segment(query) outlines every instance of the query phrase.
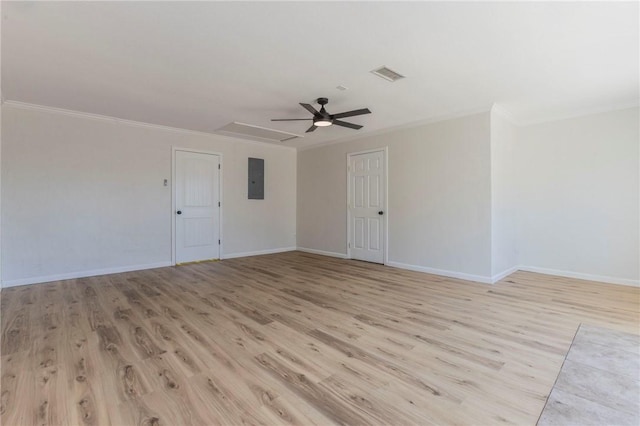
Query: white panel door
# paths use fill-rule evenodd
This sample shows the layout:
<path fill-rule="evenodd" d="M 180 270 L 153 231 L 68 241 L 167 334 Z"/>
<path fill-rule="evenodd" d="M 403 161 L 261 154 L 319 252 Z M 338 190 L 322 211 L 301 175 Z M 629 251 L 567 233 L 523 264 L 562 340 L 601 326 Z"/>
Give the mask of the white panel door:
<path fill-rule="evenodd" d="M 219 156 L 210 154 L 198 153 L 183 151 L 175 151 L 175 160 L 176 185 L 175 194 L 175 225 L 176 263 L 180 263 L 220 258 L 219 224 L 220 220 L 220 183 Z"/>
<path fill-rule="evenodd" d="M 349 198 L 348 202 L 349 216 L 349 241 L 351 258 L 361 260 L 379 263 L 384 263 L 384 230 L 385 222 L 384 218 L 385 194 L 384 150 L 375 152 L 349 156 Z"/>

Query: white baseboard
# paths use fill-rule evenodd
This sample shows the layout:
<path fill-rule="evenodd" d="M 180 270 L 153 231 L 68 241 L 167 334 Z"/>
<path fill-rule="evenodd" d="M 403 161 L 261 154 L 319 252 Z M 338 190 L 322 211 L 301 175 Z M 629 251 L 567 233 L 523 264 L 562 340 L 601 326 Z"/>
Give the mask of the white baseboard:
<path fill-rule="evenodd" d="M 544 268 L 520 265 L 517 269 L 524 271 L 544 274 L 565 277 L 599 282 L 631 286 L 640 287 L 640 281 L 631 279 L 611 277 L 566 271 Z"/>
<path fill-rule="evenodd" d="M 520 268 L 519 266 L 516 266 L 509 268 L 499 273 L 492 276 L 491 279 L 491 283 L 493 284 L 499 281 L 515 272 L 519 270 Z"/>
<path fill-rule="evenodd" d="M 301 247 L 297 247 L 297 250 L 303 252 L 333 257 L 344 259 L 348 258 L 346 254 L 326 251 L 307 248 Z"/>
<path fill-rule="evenodd" d="M 519 270 L 524 271 L 571 278 L 607 283 L 639 287 L 639 280 L 603 276 L 522 265 L 510 268 L 491 277 L 487 277 L 476 275 L 390 261 L 386 265 L 392 267 L 477 282 L 492 284 Z M 150 264 L 124 266 L 95 270 L 80 271 L 69 273 L 3 281 L 0 289 L 17 286 L 88 277 L 172 266 L 172 262 L 159 262 Z M 296 250 L 309 253 L 339 258 L 348 259 L 346 254 L 299 247 L 286 247 L 281 248 L 224 255 L 223 259 L 270 254 L 292 251 Z"/>
<path fill-rule="evenodd" d="M 133 265 L 94 270 L 80 271 L 68 273 L 19 279 L 3 281 L 2 286 L 3 288 L 56 281 L 70 279 L 90 277 L 94 276 L 111 274 L 158 268 L 172 266 L 172 262 L 161 262 L 157 263 L 138 265 Z"/>
<path fill-rule="evenodd" d="M 488 284 L 492 284 L 492 278 L 488 277 L 464 273 L 452 271 L 438 269 L 390 261 L 386 264 L 389 266 L 414 271 L 427 273 L 431 274 L 477 282 Z"/>
<path fill-rule="evenodd" d="M 229 259 L 243 257 L 262 255 L 279 253 L 291 251 L 295 251 L 297 247 L 286 247 L 280 248 L 263 250 L 257 251 L 225 254 L 222 257 L 222 259 Z"/>

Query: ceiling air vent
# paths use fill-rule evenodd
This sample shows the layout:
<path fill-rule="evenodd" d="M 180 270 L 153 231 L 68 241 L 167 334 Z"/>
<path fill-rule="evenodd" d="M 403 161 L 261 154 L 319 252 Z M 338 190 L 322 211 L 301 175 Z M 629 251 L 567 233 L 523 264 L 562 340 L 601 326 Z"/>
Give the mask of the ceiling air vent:
<path fill-rule="evenodd" d="M 285 142 L 300 137 L 299 135 L 272 129 L 236 122 L 232 122 L 218 129 L 217 132 L 226 135 L 251 140 L 269 142 Z"/>
<path fill-rule="evenodd" d="M 382 67 L 371 71 L 371 73 L 389 81 L 394 82 L 403 78 L 405 78 L 404 76 L 390 69 L 385 66 Z"/>

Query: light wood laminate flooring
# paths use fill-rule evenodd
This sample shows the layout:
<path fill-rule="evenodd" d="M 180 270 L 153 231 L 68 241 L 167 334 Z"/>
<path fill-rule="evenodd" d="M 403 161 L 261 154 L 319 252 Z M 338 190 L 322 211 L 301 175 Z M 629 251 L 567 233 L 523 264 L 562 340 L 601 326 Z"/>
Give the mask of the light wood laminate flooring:
<path fill-rule="evenodd" d="M 518 272 L 492 286 L 354 261 L 342 260 L 298 252 L 277 254 L 79 279 L 5 289 L 1 294 L 1 419 L 3 425 L 86 425 L 393 424 L 506 424 L 535 425 L 580 322 L 638 334 L 640 289 L 522 272 Z"/>

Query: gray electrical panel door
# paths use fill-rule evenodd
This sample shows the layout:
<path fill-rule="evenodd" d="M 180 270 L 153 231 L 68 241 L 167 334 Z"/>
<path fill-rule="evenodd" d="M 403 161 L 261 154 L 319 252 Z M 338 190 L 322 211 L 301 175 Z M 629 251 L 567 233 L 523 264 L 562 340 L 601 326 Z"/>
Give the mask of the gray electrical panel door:
<path fill-rule="evenodd" d="M 264 199 L 264 159 L 252 158 L 248 158 L 248 199 Z"/>

